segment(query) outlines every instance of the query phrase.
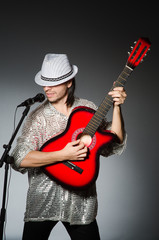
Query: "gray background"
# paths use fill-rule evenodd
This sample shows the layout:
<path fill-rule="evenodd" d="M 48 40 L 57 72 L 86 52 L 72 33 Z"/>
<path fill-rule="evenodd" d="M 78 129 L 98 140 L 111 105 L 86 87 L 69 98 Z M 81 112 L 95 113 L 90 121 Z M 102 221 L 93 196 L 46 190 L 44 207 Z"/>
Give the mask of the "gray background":
<path fill-rule="evenodd" d="M 107 159 L 101 158 L 100 162 L 101 166 L 97 184 L 99 205 L 98 220 L 102 240 L 159 240 L 159 221 L 158 172 L 159 168 L 157 147 L 158 143 L 158 74 L 158 20 L 156 7 L 146 3 L 142 5 L 133 3 L 129 4 L 115 3 L 106 4 L 99 1 L 87 5 L 80 1 L 71 3 L 59 1 L 55 4 L 48 1 L 29 4 L 25 1 L 16 5 L 12 3 L 1 6 L 0 13 L 0 67 L 1 71 L 0 104 L 1 121 L 0 128 L 0 154 L 3 154 L 3 144 L 8 142 L 13 130 L 14 113 L 16 106 L 26 99 L 34 96 L 43 90 L 34 83 L 34 76 L 40 70 L 44 55 L 49 52 L 56 53 L 67 53 L 71 62 L 79 67 L 79 72 L 76 79 L 77 83 L 76 95 L 94 101 L 98 106 L 126 64 L 127 52 L 135 40 L 142 36 L 149 37 L 152 43 L 151 51 L 145 59 L 144 63 L 139 65 L 128 80 L 126 87 L 128 97 L 123 108 L 123 113 L 128 137 L 127 150 L 120 156 L 113 156 Z M 25 209 L 25 201 L 28 184 L 26 175 L 22 175 L 12 170 L 8 203 L 6 233 L 7 239 L 20 240 L 23 227 L 23 217 Z M 51 234 L 50 239 L 61 240 L 70 239 L 60 222 Z M 0 171 L 0 196 L 2 196 L 4 169 L 4 164 Z M 23 109 L 19 109 L 17 115 L 16 124 L 21 116 Z M 110 111 L 107 119 L 111 119 L 111 111 Z M 35 104 L 32 108 L 33 109 L 39 104 Z M 14 141 L 12 148 L 16 145 Z"/>

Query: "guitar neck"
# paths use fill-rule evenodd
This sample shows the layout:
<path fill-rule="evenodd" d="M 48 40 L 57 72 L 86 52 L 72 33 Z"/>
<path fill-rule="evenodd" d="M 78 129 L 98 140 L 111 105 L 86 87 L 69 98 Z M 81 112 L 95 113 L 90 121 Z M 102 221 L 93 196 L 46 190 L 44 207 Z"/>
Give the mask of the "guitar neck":
<path fill-rule="evenodd" d="M 86 127 L 83 132 L 83 134 L 87 134 L 93 137 L 98 128 L 108 112 L 113 104 L 113 100 L 112 97 L 107 94 L 106 96 L 98 108 L 96 112 L 93 116 L 92 118 Z M 126 65 L 121 73 L 110 90 L 110 91 L 114 89 L 116 87 L 124 87 L 126 83 L 127 79 L 130 75 L 133 70 L 133 69 Z"/>

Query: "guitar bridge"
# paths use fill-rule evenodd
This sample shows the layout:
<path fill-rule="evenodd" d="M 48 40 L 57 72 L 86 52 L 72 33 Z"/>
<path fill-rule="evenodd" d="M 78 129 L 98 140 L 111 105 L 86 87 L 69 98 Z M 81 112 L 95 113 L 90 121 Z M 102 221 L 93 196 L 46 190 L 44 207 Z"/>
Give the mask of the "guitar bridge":
<path fill-rule="evenodd" d="M 80 174 L 82 174 L 83 170 L 84 169 L 82 169 L 76 165 L 69 161 L 67 161 L 63 162 L 64 166 L 65 164 L 66 166 Z"/>

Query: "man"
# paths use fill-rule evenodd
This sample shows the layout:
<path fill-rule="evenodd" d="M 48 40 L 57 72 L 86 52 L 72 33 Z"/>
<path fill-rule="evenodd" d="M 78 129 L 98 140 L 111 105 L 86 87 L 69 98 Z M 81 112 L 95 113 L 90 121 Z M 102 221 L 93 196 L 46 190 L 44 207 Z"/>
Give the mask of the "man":
<path fill-rule="evenodd" d="M 48 152 L 41 152 L 39 150 L 43 144 L 54 136 L 65 130 L 70 113 L 76 106 L 86 106 L 90 108 L 97 109 L 94 103 L 84 99 L 79 99 L 74 96 L 75 84 L 75 76 L 78 71 L 78 67 L 70 64 L 67 55 L 63 54 L 47 54 L 44 59 L 41 70 L 35 77 L 35 81 L 38 85 L 42 86 L 47 97 L 47 101 L 40 105 L 29 115 L 23 128 L 22 135 L 18 138 L 17 145 L 13 151 L 14 161 L 14 168 L 24 174 L 28 170 L 29 184 L 29 188 L 27 196 L 27 203 L 24 221 L 25 221 L 23 236 L 23 240 L 40 239 L 44 240 L 48 238 L 51 231 L 58 221 L 61 221 L 65 227 L 72 240 L 79 240 L 91 239 L 100 240 L 96 219 L 97 209 L 97 197 L 95 183 L 84 190 L 70 190 L 65 188 L 61 185 L 54 181 L 44 174 L 40 167 L 50 164 L 61 162 L 65 160 L 75 160 L 80 161 L 85 159 L 87 155 L 88 149 L 80 139 L 70 142 L 62 149 L 58 151 Z M 112 124 L 105 122 L 105 127 L 110 128 L 112 132 L 118 136 L 120 143 L 115 143 L 110 153 L 104 155 L 110 155 L 114 153 L 121 153 L 125 144 L 125 135 L 120 105 L 125 102 L 126 94 L 123 88 L 119 87 L 109 93 L 112 97 L 114 101 Z"/>

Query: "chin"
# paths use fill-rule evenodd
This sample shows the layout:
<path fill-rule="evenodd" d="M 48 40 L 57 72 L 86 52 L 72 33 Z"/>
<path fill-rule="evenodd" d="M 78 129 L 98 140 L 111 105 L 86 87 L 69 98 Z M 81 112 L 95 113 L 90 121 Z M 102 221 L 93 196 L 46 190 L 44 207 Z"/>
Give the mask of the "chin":
<path fill-rule="evenodd" d="M 58 100 L 52 97 L 47 97 L 48 101 L 51 102 L 56 102 Z"/>

